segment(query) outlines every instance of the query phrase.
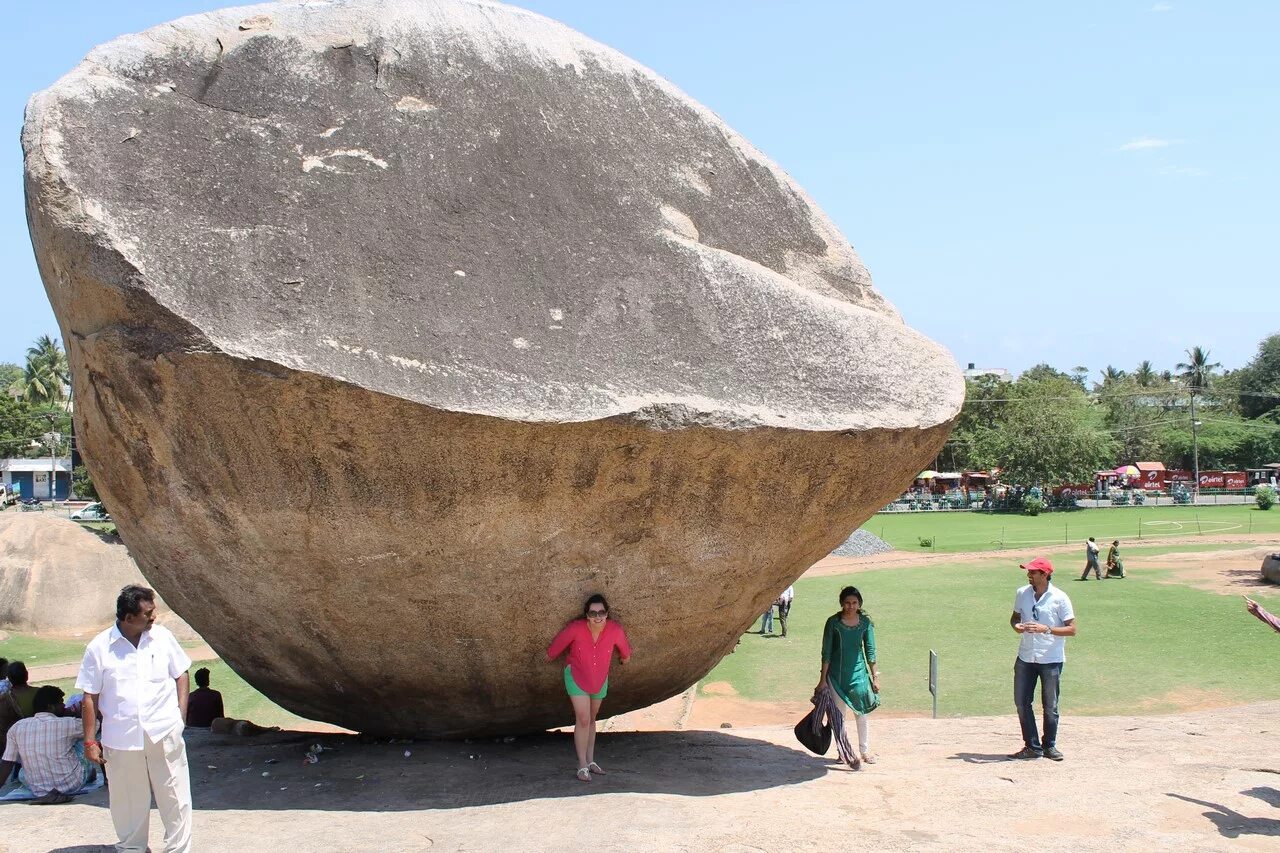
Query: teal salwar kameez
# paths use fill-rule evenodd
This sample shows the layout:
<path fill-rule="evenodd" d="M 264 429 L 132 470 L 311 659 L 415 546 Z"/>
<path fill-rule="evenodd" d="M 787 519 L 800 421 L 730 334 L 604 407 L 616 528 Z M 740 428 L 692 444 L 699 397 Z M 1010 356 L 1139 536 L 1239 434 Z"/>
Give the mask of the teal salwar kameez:
<path fill-rule="evenodd" d="M 863 615 L 856 627 L 849 627 L 842 622 L 840 612 L 827 619 L 823 633 L 822 662 L 828 664 L 828 683 L 844 703 L 857 714 L 864 715 L 876 709 L 879 704 L 878 695 L 872 690 L 868 663 L 877 660 L 873 623 Z"/>

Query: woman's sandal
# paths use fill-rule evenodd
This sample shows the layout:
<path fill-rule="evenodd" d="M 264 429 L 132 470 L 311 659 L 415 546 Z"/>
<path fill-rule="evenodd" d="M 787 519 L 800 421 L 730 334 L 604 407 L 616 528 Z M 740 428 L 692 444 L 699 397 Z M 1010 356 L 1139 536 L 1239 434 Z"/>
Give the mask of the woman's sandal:
<path fill-rule="evenodd" d="M 579 768 L 576 774 L 576 778 L 580 781 L 585 782 L 591 782 L 591 775 L 588 767 Z"/>
<path fill-rule="evenodd" d="M 867 764 L 876 764 L 877 760 L 874 756 L 868 753 L 862 753 L 861 756 L 861 762 Z"/>
<path fill-rule="evenodd" d="M 607 775 L 605 771 L 595 762 L 590 762 L 587 767 L 590 772 L 601 775 Z"/>

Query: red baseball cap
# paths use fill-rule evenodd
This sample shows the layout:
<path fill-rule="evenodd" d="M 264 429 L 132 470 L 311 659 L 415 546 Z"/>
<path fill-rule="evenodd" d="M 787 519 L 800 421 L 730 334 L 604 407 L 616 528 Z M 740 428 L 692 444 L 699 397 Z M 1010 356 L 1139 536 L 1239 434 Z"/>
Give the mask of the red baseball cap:
<path fill-rule="evenodd" d="M 1025 564 L 1021 564 L 1020 568 L 1030 571 L 1040 571 L 1044 573 L 1048 576 L 1051 576 L 1054 570 L 1052 562 L 1046 558 L 1041 557 L 1037 557 Z"/>

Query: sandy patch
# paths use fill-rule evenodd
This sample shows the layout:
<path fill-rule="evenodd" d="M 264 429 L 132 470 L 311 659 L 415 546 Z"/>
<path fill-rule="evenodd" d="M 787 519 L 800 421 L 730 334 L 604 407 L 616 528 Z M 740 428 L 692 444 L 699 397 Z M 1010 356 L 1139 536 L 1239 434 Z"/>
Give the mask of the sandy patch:
<path fill-rule="evenodd" d="M 1160 582 L 1184 585 L 1226 595 L 1246 595 L 1259 590 L 1280 591 L 1280 587 L 1263 580 L 1260 569 L 1264 556 L 1276 551 L 1279 546 L 1273 543 L 1268 546 L 1251 549 L 1210 552 L 1194 552 L 1147 557 L 1136 557 L 1125 561 L 1126 570 L 1159 569 L 1173 569 L 1172 574 Z"/>
<path fill-rule="evenodd" d="M 728 682 L 711 682 L 703 685 L 701 689 L 702 693 L 708 696 L 733 696 L 737 695 L 736 689 Z"/>

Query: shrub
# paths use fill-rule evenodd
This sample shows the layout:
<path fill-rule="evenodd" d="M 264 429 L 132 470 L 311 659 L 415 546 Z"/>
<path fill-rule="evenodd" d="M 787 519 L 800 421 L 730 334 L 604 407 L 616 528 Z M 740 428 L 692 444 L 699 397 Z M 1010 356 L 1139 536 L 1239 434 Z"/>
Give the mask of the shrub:
<path fill-rule="evenodd" d="M 930 538 L 921 537 L 918 539 L 920 547 L 928 548 L 933 547 L 934 539 Z"/>
<path fill-rule="evenodd" d="M 1038 516 L 1045 508 L 1045 503 L 1041 497 L 1028 495 L 1023 501 L 1023 513 L 1032 516 Z"/>
<path fill-rule="evenodd" d="M 1264 486 L 1257 487 L 1255 494 L 1255 503 L 1260 510 L 1270 510 L 1276 503 L 1277 497 L 1275 489 L 1270 486 Z"/>

